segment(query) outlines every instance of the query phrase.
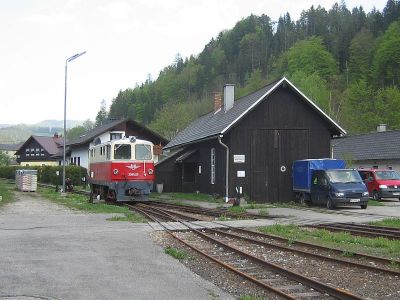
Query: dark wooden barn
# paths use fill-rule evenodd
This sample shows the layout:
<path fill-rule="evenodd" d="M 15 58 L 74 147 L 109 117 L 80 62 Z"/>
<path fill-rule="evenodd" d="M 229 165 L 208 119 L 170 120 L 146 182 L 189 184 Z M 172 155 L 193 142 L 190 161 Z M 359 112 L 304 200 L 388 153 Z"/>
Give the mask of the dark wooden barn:
<path fill-rule="evenodd" d="M 330 157 L 330 141 L 332 137 L 344 135 L 345 131 L 300 91 L 288 79 L 284 78 L 253 93 L 234 101 L 234 89 L 232 85 L 225 85 L 223 103 L 220 95 L 216 94 L 214 111 L 197 119 L 167 144 L 163 149 L 176 151 L 156 166 L 157 183 L 163 183 L 165 192 L 192 192 L 196 191 L 209 194 L 218 194 L 228 199 L 236 196 L 236 187 L 241 187 L 244 195 L 253 201 L 262 202 L 283 202 L 292 200 L 292 161 L 300 159 Z"/>

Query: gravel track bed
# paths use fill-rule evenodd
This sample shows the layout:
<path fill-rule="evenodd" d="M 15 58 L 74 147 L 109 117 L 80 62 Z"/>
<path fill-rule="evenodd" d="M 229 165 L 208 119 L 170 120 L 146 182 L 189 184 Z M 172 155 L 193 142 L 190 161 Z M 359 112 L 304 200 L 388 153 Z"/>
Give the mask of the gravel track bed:
<path fill-rule="evenodd" d="M 400 293 L 399 276 L 385 274 L 381 272 L 376 272 L 317 259 L 303 256 L 286 251 L 282 251 L 237 240 L 226 239 L 224 240 L 243 251 L 254 255 L 269 262 L 274 263 L 313 279 L 318 280 L 327 284 L 346 289 L 357 295 L 370 299 L 400 299 Z M 157 233 L 158 239 L 164 246 L 169 245 L 184 250 L 196 259 L 186 259 L 181 261 L 194 272 L 217 285 L 224 290 L 235 296 L 244 295 L 263 295 L 269 299 L 280 299 L 275 295 L 270 295 L 266 296 L 262 289 L 251 283 L 236 285 L 230 282 L 246 282 L 239 276 L 235 275 L 230 272 L 225 270 L 217 264 L 208 260 L 169 237 L 165 237 L 166 233 Z M 208 271 L 212 264 L 212 272 Z M 189 233 L 179 233 L 186 236 Z M 242 290 L 242 285 L 247 287 Z"/>
<path fill-rule="evenodd" d="M 279 265 L 290 270 L 325 283 L 346 289 L 360 296 L 375 299 L 400 299 L 400 293 L 399 276 L 385 274 L 381 272 L 376 272 L 355 267 L 345 265 L 308 257 L 286 251 L 277 250 L 258 245 L 253 244 L 235 239 L 229 239 L 229 244 L 234 246 L 245 252 L 249 253 L 265 260 Z M 220 236 L 216 235 L 217 239 Z"/>
<path fill-rule="evenodd" d="M 283 299 L 275 294 L 264 290 L 255 284 L 248 281 L 242 277 L 231 272 L 222 267 L 218 264 L 208 259 L 171 237 L 168 233 L 162 231 L 152 232 L 153 241 L 163 247 L 169 246 L 183 251 L 188 254 L 188 257 L 179 261 L 193 272 L 217 286 L 224 291 L 230 294 L 234 297 L 238 297 L 246 295 L 250 295 L 264 299 L 272 300 Z"/>
<path fill-rule="evenodd" d="M 336 258 L 347 261 L 351 262 L 355 262 L 363 264 L 368 264 L 374 267 L 378 267 L 400 271 L 400 268 L 396 268 L 392 265 L 386 263 L 373 260 L 369 260 L 366 258 L 353 258 L 350 251 L 349 256 L 336 254 L 327 250 L 320 249 L 312 247 L 313 246 L 307 247 L 307 246 L 294 243 L 293 244 L 289 244 L 285 242 L 270 238 L 253 235 L 250 234 L 238 233 L 239 235 L 259 240 L 264 242 L 286 247 L 293 249 L 300 250 L 306 252 L 328 257 Z M 346 250 L 343 250 L 343 254 L 347 252 Z M 232 233 L 236 233 L 234 230 Z M 232 232 L 228 230 L 227 232 Z"/>

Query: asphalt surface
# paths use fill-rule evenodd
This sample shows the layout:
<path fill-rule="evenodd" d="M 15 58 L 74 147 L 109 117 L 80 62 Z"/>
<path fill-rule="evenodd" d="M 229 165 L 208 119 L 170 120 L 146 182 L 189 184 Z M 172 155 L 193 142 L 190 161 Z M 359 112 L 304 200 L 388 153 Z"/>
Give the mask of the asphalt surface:
<path fill-rule="evenodd" d="M 231 297 L 187 269 L 176 260 L 164 253 L 162 248 L 154 244 L 150 235 L 152 228 L 146 224 L 135 224 L 127 222 L 111 222 L 106 220 L 111 215 L 77 213 L 43 199 L 32 193 L 18 193 L 18 201 L 0 208 L 0 299 L 26 300 L 37 299 L 232 299 Z"/>

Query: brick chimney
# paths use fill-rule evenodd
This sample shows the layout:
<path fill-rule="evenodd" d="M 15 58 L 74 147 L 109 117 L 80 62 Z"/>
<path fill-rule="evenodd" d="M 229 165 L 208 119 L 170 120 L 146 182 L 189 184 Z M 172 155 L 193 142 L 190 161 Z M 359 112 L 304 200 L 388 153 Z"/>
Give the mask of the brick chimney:
<path fill-rule="evenodd" d="M 222 98 L 221 93 L 217 92 L 212 93 L 214 94 L 214 112 L 217 112 L 220 108 L 221 110 L 222 104 Z"/>

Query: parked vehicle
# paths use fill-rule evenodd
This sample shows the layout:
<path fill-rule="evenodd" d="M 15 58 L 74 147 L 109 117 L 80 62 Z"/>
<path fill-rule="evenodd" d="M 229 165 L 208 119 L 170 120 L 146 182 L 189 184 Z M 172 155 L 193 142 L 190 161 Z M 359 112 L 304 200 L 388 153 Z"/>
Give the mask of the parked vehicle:
<path fill-rule="evenodd" d="M 394 170 L 384 169 L 358 169 L 360 175 L 367 187 L 369 194 L 374 200 L 379 201 L 383 198 L 396 198 L 400 199 L 400 174 Z"/>
<path fill-rule="evenodd" d="M 323 205 L 330 209 L 333 209 L 338 206 L 349 205 L 359 205 L 363 209 L 367 208 L 369 196 L 367 189 L 360 176 L 357 170 L 353 169 L 345 169 L 345 163 L 343 160 L 329 159 L 310 159 L 306 160 L 301 160 L 293 162 L 293 190 L 300 203 L 308 203 L 314 205 Z"/>
<path fill-rule="evenodd" d="M 147 200 L 149 194 L 153 187 L 154 175 L 153 144 L 148 141 L 137 139 L 134 137 L 129 137 L 98 144 L 89 148 L 89 168 L 88 172 L 91 191 L 90 202 L 95 197 L 99 199 L 103 199 L 114 202 L 127 201 L 138 201 Z"/>

